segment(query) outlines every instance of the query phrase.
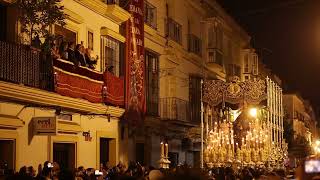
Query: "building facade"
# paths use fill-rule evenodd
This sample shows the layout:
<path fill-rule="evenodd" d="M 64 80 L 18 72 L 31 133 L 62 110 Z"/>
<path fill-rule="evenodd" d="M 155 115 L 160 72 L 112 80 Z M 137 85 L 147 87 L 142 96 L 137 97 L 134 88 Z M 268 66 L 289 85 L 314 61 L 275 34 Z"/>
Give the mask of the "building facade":
<path fill-rule="evenodd" d="M 258 56 L 250 46 L 250 38 L 247 34 L 215 1 L 181 0 L 168 1 L 162 0 L 146 0 L 145 5 L 145 22 L 144 31 L 145 39 L 146 87 L 147 113 L 142 130 L 129 138 L 128 146 L 134 151 L 129 152 L 129 159 L 134 160 L 158 167 L 160 158 L 160 149 L 161 142 L 168 144 L 170 165 L 174 166 L 185 163 L 196 167 L 200 167 L 201 141 L 200 135 L 201 109 L 201 79 L 219 79 L 225 81 L 230 77 L 238 76 L 241 81 L 248 76 L 254 77 L 258 72 Z"/>
<path fill-rule="evenodd" d="M 11 64 L 13 54 L 21 53 L 18 46 L 12 45 L 6 42 L 24 42 L 20 35 L 20 25 L 17 19 L 17 12 L 11 1 L 0 1 L 1 7 L 1 52 L 7 52 L 0 55 L 1 64 L 9 64 L 0 68 L 0 94 L 1 98 L 0 113 L 0 148 L 13 152 L 8 156 L 4 156 L 5 152 L 0 151 L 0 163 L 8 163 L 12 169 L 17 169 L 24 165 L 31 165 L 35 167 L 46 160 L 57 161 L 71 168 L 79 166 L 98 168 L 101 163 L 108 162 L 114 165 L 120 162 L 138 161 L 143 164 L 158 167 L 160 158 L 160 143 L 167 143 L 169 147 L 169 158 L 172 166 L 185 163 L 195 167 L 200 166 L 201 142 L 200 134 L 201 110 L 201 79 L 219 79 L 227 82 L 229 78 L 236 76 L 242 81 L 255 78 L 259 73 L 259 57 L 250 44 L 250 37 L 215 1 L 205 0 L 144 0 L 144 25 L 146 116 L 142 126 L 133 130 L 125 124 L 120 123 L 120 118 L 124 112 L 124 103 L 118 104 L 119 96 L 110 96 L 109 92 L 119 91 L 117 84 L 123 84 L 125 53 L 124 47 L 127 43 L 123 25 L 130 17 L 130 13 L 126 11 L 127 7 L 121 7 L 125 1 L 75 0 L 63 0 L 64 12 L 67 16 L 65 27 L 53 26 L 53 34 L 62 37 L 64 42 L 80 44 L 92 51 L 93 56 L 100 56 L 94 71 L 83 69 L 98 78 L 112 66 L 113 81 L 109 84 L 85 75 L 78 76 L 77 72 L 69 72 L 63 68 L 71 64 L 61 59 L 54 64 L 54 78 L 42 79 L 35 75 L 43 76 L 40 65 L 34 68 L 32 63 L 38 64 L 40 55 L 35 56 L 27 49 L 22 53 L 29 54 L 24 58 L 17 58 L 16 64 Z M 98 90 L 107 91 L 106 100 L 102 92 L 102 102 L 93 100 L 83 95 L 76 96 L 75 93 L 66 93 L 57 83 L 48 88 L 44 82 L 53 82 L 68 79 L 69 75 L 82 82 L 98 83 Z M 34 128 L 30 126 L 40 117 L 55 118 L 56 132 L 51 135 L 32 134 Z M 84 83 L 82 87 L 87 92 L 92 90 L 89 84 Z M 73 86 L 80 87 L 69 80 L 67 89 Z M 27 71 L 35 72 L 30 77 Z M 13 65 L 20 67 L 14 70 Z M 26 62 L 23 67 L 22 61 Z"/>
<path fill-rule="evenodd" d="M 287 116 L 287 120 L 289 120 L 293 125 L 294 134 L 294 138 L 301 136 L 305 138 L 309 144 L 310 146 L 314 140 L 315 141 L 317 135 L 315 127 L 316 127 L 316 120 L 314 115 L 313 114 L 312 107 L 308 101 L 304 100 L 300 95 L 296 94 L 285 94 L 283 98 L 284 100 L 284 105 Z"/>
<path fill-rule="evenodd" d="M 5 168 L 16 170 L 25 165 L 35 167 L 47 160 L 58 162 L 62 168 L 73 169 L 79 166 L 99 168 L 101 163 L 109 162 L 112 166 L 121 162 L 127 162 L 127 149 L 122 149 L 122 140 L 126 135 L 120 124 L 120 118 L 124 112 L 123 105 L 111 100 L 105 100 L 114 85 L 103 82 L 103 73 L 109 65 L 115 66 L 113 71 L 115 82 L 120 75 L 121 77 L 120 64 L 123 52 L 121 50 L 122 43 L 126 41 L 124 36 L 120 34 L 120 25 L 129 18 L 130 14 L 112 1 L 84 0 L 63 0 L 60 4 L 64 6 L 64 13 L 67 14 L 64 28 L 57 25 L 52 27 L 53 33 L 66 43 L 80 44 L 85 47 L 92 50 L 92 56 L 100 56 L 94 70 L 82 67 L 64 69 L 72 64 L 61 58 L 55 59 L 48 69 L 43 69 L 45 64 L 43 57 L 39 51 L 30 49 L 30 47 L 17 44 L 25 40 L 20 31 L 21 25 L 17 17 L 18 11 L 12 1 L 0 1 L 0 25 L 1 33 L 0 78 L 0 169 Z"/>

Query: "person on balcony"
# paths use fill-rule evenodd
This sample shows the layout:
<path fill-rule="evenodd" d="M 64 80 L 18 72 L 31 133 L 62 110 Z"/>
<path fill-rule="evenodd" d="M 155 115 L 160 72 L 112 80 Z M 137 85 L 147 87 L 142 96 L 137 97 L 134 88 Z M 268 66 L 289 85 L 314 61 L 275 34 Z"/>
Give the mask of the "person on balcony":
<path fill-rule="evenodd" d="M 86 62 L 84 53 L 84 49 L 83 45 L 79 44 L 77 44 L 75 54 L 75 58 L 78 62 L 79 65 L 82 66 L 86 67 L 87 63 Z"/>
<path fill-rule="evenodd" d="M 60 55 L 57 47 L 54 41 L 51 45 L 51 54 L 54 59 L 56 59 L 60 58 Z"/>
<path fill-rule="evenodd" d="M 69 42 L 68 47 L 67 54 L 68 52 L 68 61 L 73 62 L 75 66 L 78 66 L 78 62 L 76 60 L 74 48 L 75 44 L 73 42 Z"/>
<path fill-rule="evenodd" d="M 95 60 L 91 55 L 91 50 L 90 48 L 86 48 L 85 55 L 85 59 L 87 63 L 87 66 L 91 69 L 95 69 L 95 65 L 97 64 L 98 56 L 96 56 Z"/>
<path fill-rule="evenodd" d="M 68 43 L 67 42 L 63 42 L 60 44 L 60 48 L 59 49 L 61 58 L 65 60 L 68 60 Z"/>

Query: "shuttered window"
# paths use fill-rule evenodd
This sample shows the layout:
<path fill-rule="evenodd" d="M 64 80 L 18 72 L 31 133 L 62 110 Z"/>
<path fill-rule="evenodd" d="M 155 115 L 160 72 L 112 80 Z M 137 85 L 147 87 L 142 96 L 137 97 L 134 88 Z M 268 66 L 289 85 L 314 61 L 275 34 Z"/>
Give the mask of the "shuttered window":
<path fill-rule="evenodd" d="M 146 51 L 145 54 L 146 75 L 146 82 L 147 92 L 146 90 L 147 98 L 146 96 L 147 104 L 147 112 L 149 115 L 158 116 L 159 92 L 159 59 L 157 54 Z"/>
<path fill-rule="evenodd" d="M 201 119 L 201 98 L 201 78 L 199 77 L 194 76 L 190 76 L 189 81 L 189 93 L 190 111 L 190 118 L 191 122 L 198 123 L 200 123 Z"/>

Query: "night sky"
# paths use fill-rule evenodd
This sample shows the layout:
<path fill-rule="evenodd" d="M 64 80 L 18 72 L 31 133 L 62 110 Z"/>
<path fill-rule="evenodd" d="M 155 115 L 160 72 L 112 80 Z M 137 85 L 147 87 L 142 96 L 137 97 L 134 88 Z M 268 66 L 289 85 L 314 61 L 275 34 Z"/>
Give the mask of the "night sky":
<path fill-rule="evenodd" d="M 294 92 L 298 91 L 303 97 L 308 99 L 318 106 L 320 105 L 320 0 L 217 0 L 228 13 L 232 15 L 235 20 L 247 31 L 252 38 L 252 43 L 262 57 L 265 64 L 284 81 L 286 91 Z"/>

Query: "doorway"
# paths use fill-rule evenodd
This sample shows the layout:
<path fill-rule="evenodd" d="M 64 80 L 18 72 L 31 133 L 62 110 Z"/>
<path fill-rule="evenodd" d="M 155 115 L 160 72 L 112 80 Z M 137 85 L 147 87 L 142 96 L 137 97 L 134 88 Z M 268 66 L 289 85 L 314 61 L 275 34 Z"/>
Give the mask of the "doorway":
<path fill-rule="evenodd" d="M 7 7 L 0 4 L 0 41 L 4 41 L 6 40 L 7 30 Z"/>
<path fill-rule="evenodd" d="M 171 168 L 172 168 L 176 167 L 179 163 L 179 153 L 175 152 L 170 152 L 168 153 L 169 159 L 170 162 L 171 160 L 170 167 Z"/>
<path fill-rule="evenodd" d="M 100 164 L 102 164 L 107 165 L 105 164 L 109 163 L 110 159 L 109 156 L 110 140 L 112 139 L 108 138 L 102 138 L 101 136 L 100 141 Z"/>
<path fill-rule="evenodd" d="M 11 174 L 13 174 L 15 165 L 15 140 L 5 139 L 6 140 L 2 139 L 0 141 L 0 179 L 5 177 Z"/>
<path fill-rule="evenodd" d="M 136 161 L 143 165 L 144 165 L 145 161 L 144 163 L 144 156 L 145 152 L 144 151 L 144 143 L 136 143 Z"/>
<path fill-rule="evenodd" d="M 53 143 L 53 161 L 59 163 L 60 167 L 60 169 L 70 170 L 74 170 L 75 166 L 76 166 L 75 162 L 76 158 L 76 144 L 74 143 Z"/>

